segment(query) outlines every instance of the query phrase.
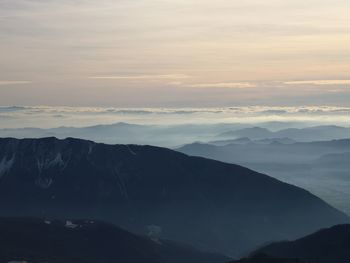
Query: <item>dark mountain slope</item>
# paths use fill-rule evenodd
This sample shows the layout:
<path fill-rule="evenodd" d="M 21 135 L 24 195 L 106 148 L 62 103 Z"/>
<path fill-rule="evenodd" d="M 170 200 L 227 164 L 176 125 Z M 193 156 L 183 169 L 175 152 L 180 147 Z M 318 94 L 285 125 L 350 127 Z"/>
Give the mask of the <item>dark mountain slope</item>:
<path fill-rule="evenodd" d="M 274 256 L 290 258 L 298 258 L 310 263 L 327 263 L 331 262 L 342 263 L 346 263 L 350 262 L 350 225 L 339 225 L 331 228 L 322 230 L 310 235 L 292 242 L 283 242 L 272 244 L 259 250 L 258 253 L 262 252 Z"/>
<path fill-rule="evenodd" d="M 233 261 L 230 263 L 303 263 L 302 261 L 295 259 L 289 259 L 269 256 L 265 254 L 256 254 L 258 255 L 254 255 L 248 258 L 241 259 L 241 260 Z"/>
<path fill-rule="evenodd" d="M 166 239 L 188 243 L 208 251 L 218 251 L 236 256 L 241 255 L 266 242 L 300 237 L 324 227 L 349 221 L 348 217 L 328 205 L 308 192 L 239 166 L 196 157 L 190 157 L 168 149 L 146 146 L 97 144 L 89 141 L 74 139 L 60 140 L 53 138 L 43 139 L 0 139 L 0 207 L 2 215 L 23 216 L 42 216 L 58 218 L 92 218 L 110 221 L 133 232 L 144 234 L 155 228 L 160 235 Z"/>
<path fill-rule="evenodd" d="M 0 218 L 0 262 L 22 262 L 22 261 L 34 263 L 50 262 L 55 263 L 75 263 L 79 262 L 92 263 L 122 262 L 125 263 L 174 263 L 178 262 L 189 263 L 221 263 L 229 260 L 225 257 L 219 255 L 199 252 L 194 249 L 166 241 L 153 241 L 147 238 L 137 236 L 112 225 L 93 221 L 63 221 L 65 222 L 34 219 Z"/>

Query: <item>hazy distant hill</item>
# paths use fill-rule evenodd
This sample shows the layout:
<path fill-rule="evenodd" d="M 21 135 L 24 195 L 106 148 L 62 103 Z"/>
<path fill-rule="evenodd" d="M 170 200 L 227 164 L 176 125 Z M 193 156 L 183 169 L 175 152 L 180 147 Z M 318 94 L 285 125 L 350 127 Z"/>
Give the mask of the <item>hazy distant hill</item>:
<path fill-rule="evenodd" d="M 284 129 L 276 131 L 270 131 L 269 129 L 258 127 L 251 127 L 235 130 L 225 132 L 218 135 L 217 134 L 217 138 L 228 139 L 234 139 L 242 137 L 247 137 L 251 139 L 256 140 L 276 138 L 288 138 L 293 140 L 302 142 L 319 141 L 324 141 L 329 140 L 350 138 L 350 128 L 341 127 L 337 126 L 314 126 L 316 127 L 298 128 L 292 128 Z"/>
<path fill-rule="evenodd" d="M 247 137 L 242 137 L 240 138 L 228 140 L 221 140 L 211 141 L 207 143 L 209 144 L 219 146 L 223 146 L 231 144 L 247 144 L 251 143 L 260 144 L 270 144 L 274 143 L 287 144 L 292 144 L 298 142 L 289 138 L 270 138 L 257 140 L 253 140 Z"/>
<path fill-rule="evenodd" d="M 343 169 L 347 172 L 350 168 L 350 152 L 345 152 L 343 153 L 337 153 L 327 154 L 323 155 L 315 161 L 315 165 L 316 164 L 323 167 L 327 169 L 331 169 L 336 170 Z"/>
<path fill-rule="evenodd" d="M 310 142 L 292 142 L 283 143 L 279 140 L 263 141 L 247 141 L 246 139 L 242 139 L 235 143 L 223 144 L 223 141 L 217 146 L 217 142 L 201 143 L 194 143 L 185 145 L 177 149 L 182 152 L 187 154 L 206 157 L 228 162 L 234 162 L 242 164 L 249 163 L 257 163 L 296 164 L 307 164 L 318 159 L 319 158 L 324 155 L 338 153 L 345 153 L 350 151 L 350 139 L 328 141 Z"/>
<path fill-rule="evenodd" d="M 350 225 L 339 225 L 331 228 L 322 230 L 298 240 L 289 242 L 281 242 L 272 244 L 263 248 L 259 249 L 257 253 L 265 253 L 273 256 L 289 258 L 298 258 L 310 263 L 328 263 L 332 262 L 341 263 L 346 263 L 350 262 Z"/>
<path fill-rule="evenodd" d="M 46 129 L 34 128 L 0 129 L 0 137 L 29 138 L 55 137 L 63 139 L 69 137 L 91 140 L 104 143 L 135 144 L 143 144 L 170 147 L 191 143 L 197 141 L 206 142 L 210 141 L 217 145 L 225 145 L 231 143 L 238 143 L 243 138 L 264 144 L 273 142 L 288 143 L 292 143 L 296 141 L 307 142 L 314 141 L 350 138 L 350 129 L 336 126 L 320 126 L 305 128 L 291 128 L 274 131 L 269 130 L 268 128 L 277 126 L 272 123 L 261 123 L 261 127 L 252 127 L 248 124 L 232 123 L 200 124 L 148 125 L 139 125 L 120 122 L 119 123 L 104 125 L 97 125 L 86 127 L 62 127 Z M 287 123 L 283 126 L 288 126 Z"/>
<path fill-rule="evenodd" d="M 1 248 L 0 259 L 1 262 L 29 262 L 33 263 L 40 262 L 73 263 L 83 262 L 86 263 L 107 263 L 112 262 L 135 263 L 176 263 L 180 262 L 187 263 L 221 263 L 226 262 L 230 259 L 220 255 L 200 252 L 192 248 L 169 241 L 159 240 L 154 241 L 148 238 L 135 235 L 109 224 L 89 220 L 69 221 L 56 221 L 25 218 L 0 218 L 0 244 Z"/>
<path fill-rule="evenodd" d="M 232 255 L 240 255 L 268 241 L 299 237 L 323 227 L 345 222 L 349 220 L 346 216 L 304 190 L 278 181 L 272 178 L 239 166 L 196 157 L 192 157 L 167 149 L 148 146 L 98 144 L 93 142 L 75 139 L 58 140 L 53 137 L 43 139 L 0 139 L 0 207 L 2 215 L 27 216 L 52 216 L 56 218 L 95 218 L 111 221 L 129 230 L 143 234 L 148 233 L 150 228 L 156 228 L 163 238 L 191 244 L 208 251 L 218 251 Z"/>
<path fill-rule="evenodd" d="M 242 138 L 235 141 L 230 140 L 228 144 L 225 141 L 205 143 L 196 143 L 185 145 L 177 149 L 181 152 L 195 156 L 200 156 L 231 163 L 235 163 L 263 173 L 266 173 L 280 180 L 302 187 L 311 191 L 337 207 L 350 213 L 350 194 L 348 190 L 350 188 L 349 173 L 350 164 L 349 166 L 350 139 L 313 142 L 303 142 L 293 143 L 280 141 L 273 139 L 269 143 Z"/>
<path fill-rule="evenodd" d="M 141 125 L 119 122 L 119 123 L 104 125 L 97 125 L 85 127 L 61 127 L 48 129 L 32 128 L 4 129 L 0 129 L 0 137 L 29 138 L 55 137 L 63 139 L 68 137 L 72 137 L 91 140 L 106 143 L 113 143 L 126 144 L 130 143 L 135 144 L 145 144 L 171 147 L 199 140 L 208 140 L 217 134 L 225 130 L 238 129 L 249 126 L 250 125 L 236 124 L 192 124 L 170 125 Z"/>

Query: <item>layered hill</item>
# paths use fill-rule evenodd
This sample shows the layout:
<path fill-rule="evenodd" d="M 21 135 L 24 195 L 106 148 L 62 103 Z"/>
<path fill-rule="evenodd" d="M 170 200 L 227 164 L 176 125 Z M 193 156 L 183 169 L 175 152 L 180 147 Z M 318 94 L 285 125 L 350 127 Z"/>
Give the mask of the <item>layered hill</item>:
<path fill-rule="evenodd" d="M 350 129 L 346 127 L 343 127 L 331 125 L 321 125 L 323 126 L 318 126 L 302 128 L 289 128 L 276 131 L 272 131 L 268 129 L 259 127 L 252 127 L 235 130 L 227 131 L 216 136 L 218 138 L 234 139 L 242 137 L 247 137 L 251 139 L 257 140 L 273 138 L 287 138 L 298 141 L 303 142 L 320 141 L 324 141 L 338 139 L 344 139 L 350 137 Z"/>
<path fill-rule="evenodd" d="M 243 138 L 238 140 L 234 140 L 205 143 L 196 143 L 185 145 L 177 150 L 186 154 L 204 157 L 226 162 L 238 164 L 263 173 L 267 174 L 285 182 L 293 184 L 308 190 L 330 203 L 332 205 L 350 214 L 350 195 L 348 190 L 350 186 L 349 175 L 350 139 L 312 142 L 291 142 L 287 140 L 282 140 L 272 139 L 269 143 L 268 140 L 260 141 L 253 141 L 246 138 Z"/>

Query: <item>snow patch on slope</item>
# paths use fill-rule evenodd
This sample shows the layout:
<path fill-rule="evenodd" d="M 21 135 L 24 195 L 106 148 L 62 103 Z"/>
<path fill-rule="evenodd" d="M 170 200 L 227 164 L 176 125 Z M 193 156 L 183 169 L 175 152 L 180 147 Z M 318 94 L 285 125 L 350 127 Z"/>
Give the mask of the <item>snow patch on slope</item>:
<path fill-rule="evenodd" d="M 46 189 L 48 189 L 53 183 L 53 178 L 42 176 L 43 171 L 50 169 L 55 167 L 63 169 L 67 166 L 68 162 L 63 161 L 62 154 L 59 152 L 52 158 L 53 157 L 36 158 L 36 164 L 39 172 L 39 176 L 35 183 L 37 183 L 35 184 L 41 188 Z"/>
<path fill-rule="evenodd" d="M 47 158 L 46 160 L 45 158 L 39 159 L 37 157 L 37 166 L 39 170 L 39 172 L 40 174 L 43 170 L 48 169 L 54 167 L 65 167 L 65 162 L 63 161 L 61 153 L 57 153 L 57 155 L 52 159 Z"/>
<path fill-rule="evenodd" d="M 78 227 L 80 227 L 80 225 L 76 224 L 75 224 L 71 221 L 67 220 L 65 224 L 66 229 L 67 228 L 74 229 Z"/>
<path fill-rule="evenodd" d="M 4 176 L 12 167 L 14 163 L 15 159 L 15 155 L 14 157 L 13 155 L 11 159 L 9 159 L 5 156 L 6 157 L 3 157 L 0 163 L 0 178 Z"/>

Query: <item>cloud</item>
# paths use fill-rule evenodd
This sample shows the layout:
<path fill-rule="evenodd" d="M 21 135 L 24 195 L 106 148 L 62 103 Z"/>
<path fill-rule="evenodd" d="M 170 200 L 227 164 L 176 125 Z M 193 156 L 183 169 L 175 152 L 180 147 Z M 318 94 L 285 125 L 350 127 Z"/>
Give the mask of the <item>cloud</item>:
<path fill-rule="evenodd" d="M 253 83 L 245 82 L 222 82 L 218 83 L 203 83 L 187 85 L 190 87 L 199 88 L 229 88 L 240 89 L 249 88 L 253 88 L 257 87 L 257 85 Z"/>
<path fill-rule="evenodd" d="M 0 79 L 0 86 L 16 85 L 28 84 L 32 82 L 30 81 L 1 81 Z"/>
<path fill-rule="evenodd" d="M 344 125 L 349 126 L 350 120 L 350 107 L 326 106 L 277 107 L 263 106 L 247 106 L 204 108 L 110 108 L 88 107 L 62 107 L 40 106 L 28 106 L 24 107 L 0 107 L 0 128 L 21 128 L 25 127 L 44 128 L 50 128 L 63 126 L 68 127 L 84 127 L 98 125 L 120 123 L 120 122 L 141 125 L 151 125 L 169 127 L 170 125 L 185 124 L 195 124 L 202 125 L 206 124 L 241 123 L 251 123 L 255 125 L 260 122 L 278 121 L 283 122 L 295 122 L 316 123 Z"/>
<path fill-rule="evenodd" d="M 160 80 L 165 79 L 163 80 L 176 79 L 183 79 L 188 78 L 188 76 L 183 74 L 163 74 L 159 75 L 129 75 L 103 76 L 93 76 L 88 78 L 93 79 L 107 79 L 114 80 L 112 79 L 119 80 Z"/>
<path fill-rule="evenodd" d="M 289 85 L 310 85 L 348 85 L 350 84 L 350 80 L 304 80 L 302 81 L 291 81 L 283 82 L 284 84 Z"/>

